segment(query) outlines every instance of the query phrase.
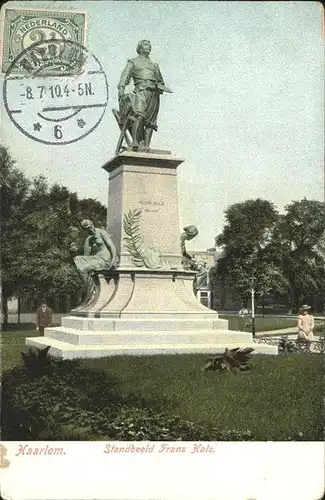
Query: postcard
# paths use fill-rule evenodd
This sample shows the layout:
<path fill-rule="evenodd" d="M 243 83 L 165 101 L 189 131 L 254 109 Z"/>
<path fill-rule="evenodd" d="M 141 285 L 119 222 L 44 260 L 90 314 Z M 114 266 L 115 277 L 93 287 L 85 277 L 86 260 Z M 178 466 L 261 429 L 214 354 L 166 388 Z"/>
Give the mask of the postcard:
<path fill-rule="evenodd" d="M 1 496 L 5 499 L 133 499 L 259 500 L 278 499 L 319 500 L 324 493 L 324 394 L 325 311 L 324 122 L 324 11 L 319 2 L 53 1 L 8 1 L 1 10 L 1 323 L 2 327 Z"/>

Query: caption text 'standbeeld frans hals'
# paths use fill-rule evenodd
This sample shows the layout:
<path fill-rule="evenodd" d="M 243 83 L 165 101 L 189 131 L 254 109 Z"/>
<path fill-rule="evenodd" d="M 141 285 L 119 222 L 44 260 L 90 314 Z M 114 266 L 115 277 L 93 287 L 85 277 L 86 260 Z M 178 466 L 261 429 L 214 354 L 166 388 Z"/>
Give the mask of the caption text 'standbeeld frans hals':
<path fill-rule="evenodd" d="M 190 443 L 179 446 L 180 445 L 172 445 L 165 443 L 160 443 L 158 444 L 148 444 L 140 446 L 137 444 L 118 445 L 112 444 L 106 444 L 104 451 L 104 453 L 110 454 L 111 453 L 142 453 L 140 454 L 151 453 L 171 454 L 180 453 L 215 453 L 215 448 L 209 444 L 194 443 Z"/>
<path fill-rule="evenodd" d="M 103 452 L 107 454 L 117 454 L 121 453 L 144 454 L 150 453 L 169 454 L 177 454 L 188 453 L 192 454 L 197 453 L 215 453 L 215 447 L 210 444 L 194 443 L 187 443 L 183 445 L 173 445 L 165 443 L 158 443 L 141 445 L 132 443 L 124 444 L 126 445 L 114 444 L 106 444 L 104 447 Z M 48 445 L 38 446 L 34 446 L 19 444 L 17 451 L 14 456 L 26 456 L 35 455 L 39 456 L 54 455 L 59 456 L 66 455 L 66 450 L 62 447 L 52 447 Z"/>

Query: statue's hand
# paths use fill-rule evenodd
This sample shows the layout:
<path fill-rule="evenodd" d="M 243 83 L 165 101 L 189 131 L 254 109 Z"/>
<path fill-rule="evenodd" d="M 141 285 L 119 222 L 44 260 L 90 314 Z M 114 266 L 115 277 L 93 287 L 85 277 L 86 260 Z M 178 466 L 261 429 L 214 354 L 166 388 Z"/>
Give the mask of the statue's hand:
<path fill-rule="evenodd" d="M 165 92 L 168 93 L 173 93 L 173 91 L 165 85 L 160 82 L 157 84 L 157 88 L 160 92 L 161 93 Z"/>

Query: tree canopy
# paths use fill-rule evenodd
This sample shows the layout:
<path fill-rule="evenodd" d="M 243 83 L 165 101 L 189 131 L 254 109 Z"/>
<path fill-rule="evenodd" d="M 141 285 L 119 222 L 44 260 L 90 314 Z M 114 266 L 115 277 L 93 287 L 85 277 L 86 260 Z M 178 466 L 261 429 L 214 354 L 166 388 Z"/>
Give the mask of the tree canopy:
<path fill-rule="evenodd" d="M 22 172 L 15 167 L 15 162 L 6 149 L 0 146 L 0 169 L 1 175 L 0 179 L 1 227 L 1 279 L 2 295 L 8 297 L 12 295 L 20 281 L 20 269 L 17 262 L 18 254 L 21 247 L 20 243 L 22 242 L 24 233 L 21 221 L 21 207 L 23 207 L 29 195 L 29 182 Z"/>
<path fill-rule="evenodd" d="M 62 294 L 78 294 L 80 287 L 79 277 L 73 265 L 69 248 L 72 240 L 81 245 L 84 237 L 82 233 L 80 224 L 83 219 L 90 219 L 102 227 L 106 227 L 106 208 L 99 202 L 90 198 L 79 200 L 77 194 L 69 191 L 67 187 L 56 184 L 50 185 L 46 178 L 41 176 L 29 180 L 16 166 L 14 161 L 6 148 L 0 147 L 1 175 L 1 252 L 2 280 L 2 299 L 4 323 L 7 315 L 7 299 L 18 291 L 46 297 Z"/>
<path fill-rule="evenodd" d="M 294 309 L 297 309 L 304 296 L 323 291 L 325 280 L 325 203 L 318 201 L 305 199 L 300 201 L 295 201 L 287 205 L 283 214 L 279 214 L 273 204 L 266 200 L 256 199 L 234 204 L 229 207 L 225 213 L 226 222 L 222 233 L 216 237 L 216 246 L 222 249 L 222 256 L 218 259 L 217 272 L 218 277 L 231 283 L 244 302 L 249 297 L 251 277 L 255 277 L 257 297 L 277 293 L 287 294 Z"/>
<path fill-rule="evenodd" d="M 295 308 L 297 308 L 303 297 L 324 290 L 325 278 L 325 255 L 323 251 L 324 247 L 325 223 L 325 203 L 318 201 L 304 199 L 300 201 L 295 201 L 285 207 L 286 213 L 280 217 L 274 232 L 273 241 L 273 258 L 276 263 L 283 271 L 283 273 L 288 282 L 288 293 Z"/>

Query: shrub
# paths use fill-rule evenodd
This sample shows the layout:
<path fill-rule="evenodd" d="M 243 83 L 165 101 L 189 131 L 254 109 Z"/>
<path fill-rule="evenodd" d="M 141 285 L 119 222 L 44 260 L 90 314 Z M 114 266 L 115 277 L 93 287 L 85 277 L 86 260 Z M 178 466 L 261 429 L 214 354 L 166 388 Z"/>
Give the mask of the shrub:
<path fill-rule="evenodd" d="M 3 375 L 2 422 L 3 440 L 92 440 L 96 439 L 115 440 L 155 440 L 168 441 L 181 440 L 185 441 L 204 440 L 240 441 L 253 439 L 250 431 L 239 431 L 235 430 L 221 431 L 210 425 L 198 425 L 176 416 L 171 416 L 120 398 L 113 391 L 115 383 L 103 373 L 82 369 L 77 362 L 61 361 L 52 361 L 50 373 L 31 379 L 28 370 L 18 368 Z"/>
<path fill-rule="evenodd" d="M 284 335 L 280 338 L 278 346 L 279 352 L 286 353 L 290 353 L 299 352 L 299 349 L 294 341 L 290 340 L 289 340 L 288 336 Z"/>
<path fill-rule="evenodd" d="M 51 359 L 48 355 L 48 352 L 51 346 L 48 346 L 43 349 L 34 348 L 34 347 L 28 349 L 26 352 L 22 351 L 21 354 L 23 362 L 26 372 L 29 377 L 35 377 L 44 375 L 51 366 Z"/>
<path fill-rule="evenodd" d="M 226 348 L 224 353 L 214 355 L 213 357 L 208 358 L 207 362 L 202 369 L 204 371 L 212 370 L 221 372 L 224 371 L 230 371 L 235 372 L 242 371 L 246 371 L 250 369 L 249 361 L 250 361 L 252 356 L 253 348 L 247 348 L 241 349 L 240 347 L 231 349 Z"/>

